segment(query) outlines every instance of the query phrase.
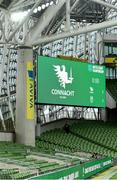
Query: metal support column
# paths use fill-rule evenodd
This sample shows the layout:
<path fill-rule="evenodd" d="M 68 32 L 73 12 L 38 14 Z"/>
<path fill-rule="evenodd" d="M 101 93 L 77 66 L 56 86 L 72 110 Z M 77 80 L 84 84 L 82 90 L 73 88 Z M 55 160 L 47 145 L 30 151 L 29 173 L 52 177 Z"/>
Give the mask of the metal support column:
<path fill-rule="evenodd" d="M 66 31 L 70 31 L 70 0 L 66 0 Z"/>
<path fill-rule="evenodd" d="M 87 60 L 86 54 L 87 56 L 87 51 L 86 53 L 87 47 L 87 34 L 85 32 L 84 37 L 85 35 L 84 44 L 84 56 Z"/>
<path fill-rule="evenodd" d="M 18 50 L 18 54 L 17 73 L 17 81 L 16 100 L 16 139 L 17 143 L 19 143 L 27 145 L 35 146 L 35 127 L 34 104 L 34 86 L 33 67 L 33 52 L 32 48 L 26 47 L 20 47 Z"/>

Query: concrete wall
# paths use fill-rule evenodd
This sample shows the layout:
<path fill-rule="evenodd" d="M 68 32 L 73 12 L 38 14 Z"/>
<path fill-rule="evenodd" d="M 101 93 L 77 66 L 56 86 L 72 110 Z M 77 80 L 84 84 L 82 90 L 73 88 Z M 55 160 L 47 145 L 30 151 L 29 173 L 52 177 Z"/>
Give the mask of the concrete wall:
<path fill-rule="evenodd" d="M 72 124 L 79 121 L 78 119 L 74 120 L 70 119 L 69 120 L 63 119 L 59 120 L 58 120 L 51 122 L 45 124 L 40 126 L 40 124 L 37 124 L 36 129 L 36 136 L 40 136 L 41 133 L 51 130 L 57 128 L 62 128 L 65 124 L 67 121 L 67 124 Z"/>
<path fill-rule="evenodd" d="M 12 136 L 14 136 L 13 133 L 0 132 L 0 141 L 11 142 L 13 142 L 14 137 Z"/>
<path fill-rule="evenodd" d="M 111 109 L 116 108 L 116 103 L 112 96 L 107 92 L 109 91 L 106 91 L 106 106 Z"/>
<path fill-rule="evenodd" d="M 16 142 L 22 144 L 28 145 L 35 146 L 35 122 L 34 117 L 31 116 L 33 115 L 30 115 L 30 119 L 28 115 L 28 114 L 33 114 L 32 111 L 34 107 L 34 102 L 31 96 L 33 95 L 30 93 L 33 93 L 34 89 L 32 86 L 31 90 L 28 86 L 30 86 L 30 80 L 27 86 L 27 84 L 27 83 L 29 79 L 27 75 L 28 75 L 28 71 L 30 70 L 29 66 L 27 69 L 27 63 L 32 63 L 33 61 L 33 52 L 31 48 L 27 47 L 19 47 L 18 52 L 17 72 L 17 76 L 16 97 Z M 27 106 L 30 106 L 29 98 L 31 98 L 31 108 Z M 32 72 L 32 69 L 31 70 Z"/>

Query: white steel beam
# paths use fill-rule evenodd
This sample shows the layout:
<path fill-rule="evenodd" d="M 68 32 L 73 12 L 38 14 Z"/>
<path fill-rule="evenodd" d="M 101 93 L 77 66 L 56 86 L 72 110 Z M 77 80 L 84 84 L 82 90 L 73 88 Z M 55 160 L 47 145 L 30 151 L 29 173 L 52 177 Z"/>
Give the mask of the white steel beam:
<path fill-rule="evenodd" d="M 25 22 L 29 19 L 33 12 L 36 7 L 40 4 L 42 0 L 38 0 L 34 5 L 30 11 L 27 15 L 28 16 L 24 16 L 26 17 L 20 22 L 22 23 L 19 23 L 19 24 L 13 32 L 12 32 L 7 40 L 9 43 L 10 39 L 11 41 L 12 39 L 15 34 Z"/>
<path fill-rule="evenodd" d="M 99 30 L 106 28 L 112 27 L 113 26 L 117 26 L 117 20 L 109 20 L 111 21 L 107 21 L 100 23 L 87 26 L 77 29 L 73 30 L 70 32 L 65 32 L 58 34 L 56 34 L 49 36 L 42 37 L 37 40 L 38 41 L 34 41 L 33 40 L 32 45 L 38 45 L 43 43 L 47 43 L 58 40 L 69 37 L 78 35 L 87 33 Z"/>
<path fill-rule="evenodd" d="M 6 41 L 5 30 L 4 32 L 3 24 L 0 19 L 0 29 L 1 29 L 4 41 Z"/>
<path fill-rule="evenodd" d="M 66 31 L 69 31 L 70 29 L 70 0 L 66 0 Z"/>
<path fill-rule="evenodd" d="M 12 0 L 12 2 L 10 3 L 10 5 L 9 5 L 8 9 L 10 10 L 12 7 L 15 6 L 17 3 L 21 2 L 22 0 L 17 1 L 17 0 Z M 23 0 L 24 1 L 24 0 Z"/>
<path fill-rule="evenodd" d="M 99 4 L 109 8 L 117 10 L 117 6 L 115 6 L 111 4 L 105 2 L 101 0 L 89 0 L 91 1 Z"/>
<path fill-rule="evenodd" d="M 6 128 L 4 120 L 2 113 L 1 107 L 0 109 L 0 118 L 2 121 L 2 125 L 4 129 L 5 131 L 6 129 Z"/>
<path fill-rule="evenodd" d="M 65 19 L 66 17 L 64 15 L 63 17 L 57 25 L 51 32 L 51 33 L 54 32 L 58 27 L 59 29 L 59 27 Z M 77 5 L 79 1 L 80 0 L 76 0 L 74 4 L 72 6 L 70 10 L 70 14 L 73 10 Z"/>
<path fill-rule="evenodd" d="M 7 13 L 5 13 L 5 23 L 4 36 L 6 41 L 8 38 L 9 30 L 8 26 L 9 28 L 9 14 Z"/>
<path fill-rule="evenodd" d="M 11 116 L 13 123 L 14 128 L 15 128 L 14 119 L 14 115 L 11 102 L 10 97 L 10 89 L 9 78 L 9 74 L 10 60 L 10 51 L 8 51 L 7 65 L 7 93 L 9 98 L 8 99 L 8 105 L 11 115 Z"/>
<path fill-rule="evenodd" d="M 80 0 L 76 0 L 71 8 L 71 11 L 76 7 L 79 1 Z"/>
<path fill-rule="evenodd" d="M 67 1 L 65 0 L 59 0 L 59 2 L 55 5 L 54 3 L 52 6 L 48 7 L 46 11 L 44 12 L 39 21 L 37 24 L 29 34 L 26 39 L 26 43 L 29 44 L 30 44 L 38 38 L 39 38 L 42 32 L 49 24 L 52 19 L 62 7 L 65 3 Z"/>
<path fill-rule="evenodd" d="M 36 2 L 36 0 L 32 0 L 23 2 L 24 0 L 23 1 L 19 1 L 10 8 L 10 12 L 20 10 L 23 8 L 27 7 L 28 6 L 34 5 Z"/>
<path fill-rule="evenodd" d="M 19 0 L 21 1 L 16 1 L 16 3 L 12 6 L 14 7 L 18 6 L 19 4 L 19 6 L 23 4 L 25 1 L 26 0 Z M 35 3 L 34 1 L 33 5 Z M 28 1 L 27 2 L 28 4 Z"/>
<path fill-rule="evenodd" d="M 10 4 L 8 8 L 9 10 L 17 1 L 18 0 L 13 0 Z"/>

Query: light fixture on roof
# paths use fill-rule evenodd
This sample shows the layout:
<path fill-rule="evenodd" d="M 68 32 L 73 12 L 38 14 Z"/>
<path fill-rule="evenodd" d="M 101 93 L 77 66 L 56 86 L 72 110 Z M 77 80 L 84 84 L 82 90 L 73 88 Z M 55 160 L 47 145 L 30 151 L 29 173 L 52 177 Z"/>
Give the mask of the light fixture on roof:
<path fill-rule="evenodd" d="M 38 9 L 36 7 L 33 12 L 36 13 L 37 13 Z"/>
<path fill-rule="evenodd" d="M 49 5 L 49 3 L 45 3 L 47 4 L 44 6 L 48 7 Z"/>
<path fill-rule="evenodd" d="M 46 5 L 44 3 L 42 6 L 42 9 L 45 9 L 46 7 Z"/>
<path fill-rule="evenodd" d="M 38 8 L 38 11 L 42 11 L 40 10 L 42 9 L 40 5 Z"/>
<path fill-rule="evenodd" d="M 30 12 L 30 9 L 28 9 L 28 12 Z"/>
<path fill-rule="evenodd" d="M 50 5 L 53 5 L 54 2 L 52 1 L 51 0 Z"/>
<path fill-rule="evenodd" d="M 18 22 L 23 20 L 28 13 L 28 11 L 23 11 L 21 12 L 15 12 L 11 14 L 11 20 L 14 22 Z"/>
<path fill-rule="evenodd" d="M 86 20 L 84 19 L 81 21 L 86 22 Z"/>

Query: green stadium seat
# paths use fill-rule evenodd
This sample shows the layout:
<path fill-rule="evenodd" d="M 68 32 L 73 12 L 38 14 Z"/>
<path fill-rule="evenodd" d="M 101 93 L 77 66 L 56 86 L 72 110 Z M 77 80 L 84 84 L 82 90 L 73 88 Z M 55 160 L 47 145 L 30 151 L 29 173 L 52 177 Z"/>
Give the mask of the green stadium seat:
<path fill-rule="evenodd" d="M 44 133 L 36 140 L 36 145 L 38 149 L 43 148 L 48 149 L 48 147 L 50 151 L 54 151 L 57 149 L 61 151 L 72 152 L 78 151 L 93 152 L 103 155 L 109 155 L 113 157 L 115 157 L 117 153 L 117 139 L 116 141 L 117 133 L 117 128 L 110 123 L 103 123 L 103 122 L 81 120 L 81 121 L 76 124 L 73 124 L 70 128 L 70 130 L 72 133 L 67 134 L 61 129 L 52 130 Z"/>

